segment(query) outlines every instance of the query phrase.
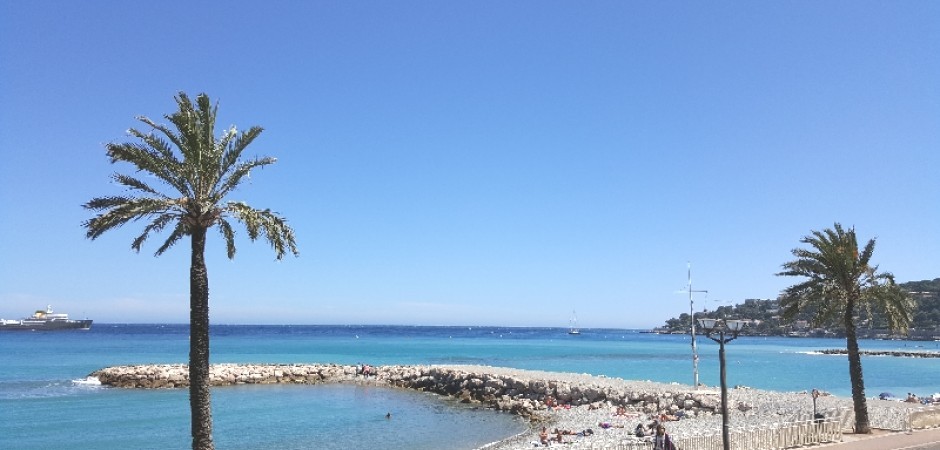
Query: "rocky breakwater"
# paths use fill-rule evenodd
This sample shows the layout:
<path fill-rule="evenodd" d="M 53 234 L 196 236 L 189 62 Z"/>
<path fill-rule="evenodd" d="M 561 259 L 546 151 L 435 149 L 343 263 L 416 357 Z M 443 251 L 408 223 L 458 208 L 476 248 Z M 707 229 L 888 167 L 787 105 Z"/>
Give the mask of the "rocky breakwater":
<path fill-rule="evenodd" d="M 219 364 L 211 366 L 210 381 L 213 386 L 286 383 L 309 384 L 332 382 L 354 382 L 420 390 L 453 397 L 467 403 L 480 403 L 493 408 L 518 414 L 534 420 L 539 418 L 554 405 L 558 408 L 585 406 L 603 408 L 621 406 L 645 415 L 666 414 L 688 418 L 713 415 L 720 410 L 720 400 L 717 392 L 695 391 L 684 385 L 625 380 L 580 374 L 544 372 L 480 366 L 380 366 L 364 371 L 362 367 L 330 364 L 293 364 L 289 365 L 241 364 Z M 187 365 L 137 365 L 104 368 L 91 374 L 104 385 L 125 388 L 177 388 L 189 386 Z"/>
<path fill-rule="evenodd" d="M 541 411 L 547 411 L 553 403 L 558 408 L 585 406 L 603 408 L 622 406 L 636 412 L 652 415 L 666 414 L 675 416 L 692 417 L 715 414 L 720 409 L 720 399 L 717 393 L 694 392 L 687 386 L 648 382 L 630 381 L 587 375 L 532 371 L 478 366 L 438 366 L 418 367 L 396 366 L 380 372 L 389 385 L 428 391 L 457 398 L 464 402 L 479 402 L 495 408 L 534 418 Z"/>
<path fill-rule="evenodd" d="M 322 382 L 336 382 L 361 378 L 356 373 L 361 370 L 358 366 L 303 364 L 282 365 L 250 364 L 215 364 L 210 367 L 210 385 L 215 386 L 224 386 L 240 384 L 274 384 L 279 383 L 312 384 Z M 93 372 L 89 376 L 95 377 L 104 385 L 122 388 L 177 388 L 189 386 L 188 365 L 156 364 L 151 365 L 116 366 L 106 368 Z"/>
<path fill-rule="evenodd" d="M 859 354 L 867 356 L 880 356 L 901 357 L 924 358 L 940 358 L 940 352 L 930 351 L 911 351 L 889 350 L 860 350 Z M 824 349 L 817 352 L 827 355 L 845 355 L 848 353 L 846 349 Z"/>

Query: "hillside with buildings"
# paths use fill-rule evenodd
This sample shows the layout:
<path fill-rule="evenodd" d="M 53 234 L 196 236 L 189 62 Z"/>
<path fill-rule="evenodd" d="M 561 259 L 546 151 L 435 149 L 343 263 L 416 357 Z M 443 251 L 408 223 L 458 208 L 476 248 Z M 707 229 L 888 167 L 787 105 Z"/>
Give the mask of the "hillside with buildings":
<path fill-rule="evenodd" d="M 844 333 L 843 327 L 831 325 L 825 326 L 813 323 L 813 315 L 809 312 L 803 312 L 791 322 L 783 322 L 778 299 L 747 299 L 741 304 L 721 306 L 714 310 L 697 311 L 694 318 L 719 318 L 744 320 L 748 322 L 741 334 L 750 335 L 810 337 L 843 337 Z M 899 285 L 912 296 L 915 302 L 914 320 L 908 334 L 902 335 L 892 333 L 887 329 L 885 321 L 876 315 L 861 318 L 859 322 L 858 335 L 863 338 L 896 338 L 922 340 L 940 340 L 940 278 L 932 280 L 907 282 Z M 683 313 L 678 317 L 667 320 L 664 326 L 655 330 L 656 332 L 681 334 L 689 332 L 690 317 L 688 313 Z"/>

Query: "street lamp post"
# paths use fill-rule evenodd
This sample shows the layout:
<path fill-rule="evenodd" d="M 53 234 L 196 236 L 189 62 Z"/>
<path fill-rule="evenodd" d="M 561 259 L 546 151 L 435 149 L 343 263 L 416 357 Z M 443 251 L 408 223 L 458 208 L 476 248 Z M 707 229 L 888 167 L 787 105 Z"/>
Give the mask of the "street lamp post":
<path fill-rule="evenodd" d="M 723 320 L 702 318 L 704 319 L 698 319 L 703 331 L 709 339 L 719 343 L 720 382 L 721 388 L 722 426 L 722 441 L 724 450 L 730 450 L 730 430 L 728 411 L 725 348 L 725 344 L 737 338 L 739 333 L 744 326 L 746 322 L 737 320 Z M 713 336 L 717 333 L 717 337 Z"/>

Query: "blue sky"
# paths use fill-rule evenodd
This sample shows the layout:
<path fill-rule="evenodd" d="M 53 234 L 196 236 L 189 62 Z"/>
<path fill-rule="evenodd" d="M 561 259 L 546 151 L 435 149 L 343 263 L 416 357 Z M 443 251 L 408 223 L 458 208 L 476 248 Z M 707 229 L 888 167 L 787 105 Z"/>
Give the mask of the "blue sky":
<path fill-rule="evenodd" d="M 301 256 L 277 262 L 266 243 L 239 238 L 237 258 L 227 261 L 217 235 L 211 233 L 208 262 L 213 323 L 399 324 L 565 326 L 573 309 L 584 327 L 651 328 L 689 309 L 685 268 L 692 263 L 693 288 L 710 291 L 696 297 L 696 310 L 753 298 L 773 298 L 793 280 L 774 276 L 804 235 L 837 222 L 855 227 L 861 238 L 879 238 L 874 261 L 902 281 L 938 278 L 940 124 L 940 2 L 558 2 L 552 1 L 346 2 L 38 2 L 0 2 L 0 200 L 6 206 L 0 225 L 0 317 L 16 318 L 44 306 L 105 322 L 187 322 L 189 246 L 184 242 L 157 259 L 152 256 L 161 239 L 153 239 L 139 255 L 129 247 L 141 223 L 87 241 L 81 223 L 92 215 L 80 206 L 94 197 L 121 193 L 108 176 L 130 168 L 108 164 L 104 144 L 124 141 L 138 114 L 157 119 L 173 111 L 176 92 L 207 93 L 220 104 L 220 125 L 263 126 L 265 131 L 246 153 L 279 158 L 230 197 L 286 216 L 297 233 Z"/>

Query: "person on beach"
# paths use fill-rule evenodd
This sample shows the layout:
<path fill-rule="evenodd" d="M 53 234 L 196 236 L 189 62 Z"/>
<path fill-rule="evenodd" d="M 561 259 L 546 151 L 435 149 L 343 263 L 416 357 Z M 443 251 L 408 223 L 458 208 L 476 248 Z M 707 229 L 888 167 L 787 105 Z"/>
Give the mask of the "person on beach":
<path fill-rule="evenodd" d="M 676 450 L 676 447 L 667 433 L 666 433 L 664 425 L 659 425 L 656 429 L 656 433 L 653 439 L 653 450 Z"/>
<path fill-rule="evenodd" d="M 647 430 L 643 423 L 639 423 L 636 427 L 634 431 L 634 435 L 637 437 L 645 437 L 647 433 Z"/>
<path fill-rule="evenodd" d="M 659 422 L 674 421 L 680 420 L 679 419 L 679 417 L 675 415 L 671 415 L 663 413 L 664 414 L 661 414 L 659 418 Z"/>
<path fill-rule="evenodd" d="M 543 426 L 543 427 L 540 433 L 539 432 L 540 443 L 545 446 L 549 446 L 550 444 L 549 435 L 546 427 Z"/>

